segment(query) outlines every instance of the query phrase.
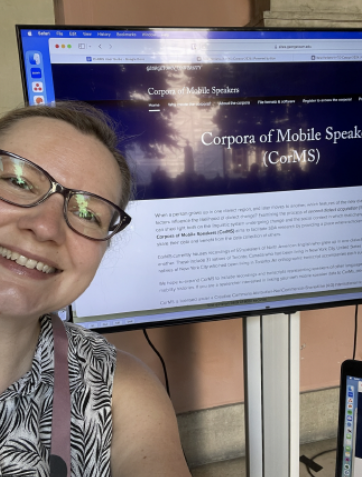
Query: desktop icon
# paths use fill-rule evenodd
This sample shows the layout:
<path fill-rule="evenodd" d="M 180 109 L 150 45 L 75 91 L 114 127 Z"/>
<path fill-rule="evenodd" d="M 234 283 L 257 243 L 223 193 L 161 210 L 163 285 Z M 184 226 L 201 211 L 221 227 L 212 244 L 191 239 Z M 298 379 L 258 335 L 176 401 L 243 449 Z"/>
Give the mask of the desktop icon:
<path fill-rule="evenodd" d="M 30 69 L 31 77 L 35 79 L 40 78 L 41 78 L 42 74 L 41 76 L 41 69 L 39 68 L 32 68 Z"/>
<path fill-rule="evenodd" d="M 39 65 L 41 63 L 40 54 L 38 53 L 33 53 L 29 54 L 29 63 L 33 65 Z"/>
<path fill-rule="evenodd" d="M 351 453 L 347 451 L 345 453 L 346 459 L 347 461 L 347 457 L 348 459 L 351 455 Z"/>
<path fill-rule="evenodd" d="M 351 410 L 347 410 L 347 414 L 350 415 L 354 414 L 353 413 Z"/>
<path fill-rule="evenodd" d="M 353 409 L 353 404 L 347 404 L 347 408 L 349 409 Z"/>
<path fill-rule="evenodd" d="M 349 445 L 345 446 L 345 451 L 350 452 L 351 450 L 351 446 L 347 446 Z"/>
<path fill-rule="evenodd" d="M 350 465 L 348 464 L 344 464 L 344 469 L 349 470 L 350 469 Z"/>
<path fill-rule="evenodd" d="M 344 470 L 344 474 L 345 476 L 349 476 L 350 475 L 350 471 L 348 470 Z"/>
<path fill-rule="evenodd" d="M 43 105 L 45 104 L 45 100 L 44 96 L 40 95 L 38 95 L 33 97 L 33 104 L 36 105 Z"/>
<path fill-rule="evenodd" d="M 348 398 L 348 403 L 353 403 L 353 398 L 351 397 Z"/>
<path fill-rule="evenodd" d="M 41 61 L 39 53 L 31 53 L 33 54 L 29 54 L 29 60 L 30 64 L 35 65 L 39 65 Z"/>
<path fill-rule="evenodd" d="M 92 60 L 92 57 L 86 57 L 86 61 L 89 62 L 93 61 Z"/>
<path fill-rule="evenodd" d="M 353 397 L 353 392 L 348 392 L 348 397 L 354 398 Z"/>
<path fill-rule="evenodd" d="M 40 82 L 32 82 L 32 91 L 35 92 L 39 93 L 43 92 L 44 88 L 43 90 L 43 83 L 39 81 Z"/>
<path fill-rule="evenodd" d="M 348 391 L 353 393 L 354 391 L 354 386 L 350 385 L 348 387 Z"/>

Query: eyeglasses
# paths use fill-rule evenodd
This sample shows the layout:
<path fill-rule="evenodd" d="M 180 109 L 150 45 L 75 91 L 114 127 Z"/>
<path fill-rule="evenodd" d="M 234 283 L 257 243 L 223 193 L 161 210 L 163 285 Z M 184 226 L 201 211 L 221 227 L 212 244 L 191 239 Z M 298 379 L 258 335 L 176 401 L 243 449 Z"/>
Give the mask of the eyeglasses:
<path fill-rule="evenodd" d="M 25 208 L 29 208 L 37 206 L 56 193 L 62 194 L 64 198 L 64 217 L 67 224 L 73 231 L 91 240 L 102 241 L 108 240 L 115 234 L 123 230 L 131 221 L 131 217 L 119 207 L 110 201 L 90 192 L 65 188 L 60 184 L 46 171 L 39 166 L 28 160 L 15 154 L 0 149 L 0 199 L 10 204 Z"/>

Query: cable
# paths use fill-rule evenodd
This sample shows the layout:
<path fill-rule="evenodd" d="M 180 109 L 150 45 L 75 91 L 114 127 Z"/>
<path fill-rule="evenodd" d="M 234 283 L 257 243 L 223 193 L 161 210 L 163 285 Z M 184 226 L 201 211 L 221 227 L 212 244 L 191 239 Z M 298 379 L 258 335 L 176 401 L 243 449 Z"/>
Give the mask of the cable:
<path fill-rule="evenodd" d="M 170 393 L 169 386 L 167 371 L 165 363 L 161 355 L 157 349 L 155 347 L 151 341 L 147 333 L 147 331 L 144 327 L 143 329 L 143 333 L 148 343 L 153 350 L 156 354 L 160 360 L 162 365 L 164 374 L 166 390 L 169 397 L 170 397 Z"/>
<path fill-rule="evenodd" d="M 148 343 L 153 350 L 159 358 L 161 362 L 163 368 L 166 390 L 169 397 L 171 397 L 170 394 L 168 378 L 166 366 L 164 361 L 161 355 L 151 341 L 145 328 L 143 328 L 143 333 Z M 182 444 L 181 445 L 182 451 L 184 456 L 187 467 L 189 468 L 189 466 L 187 458 L 184 450 Z"/>
<path fill-rule="evenodd" d="M 317 477 L 313 474 L 312 474 L 308 466 L 306 464 L 306 469 L 308 474 L 312 477 Z"/>
<path fill-rule="evenodd" d="M 326 450 L 319 453 L 312 457 L 311 460 L 314 460 L 322 455 L 324 455 L 324 454 L 336 451 L 338 450 L 335 448 L 332 449 Z"/>
<path fill-rule="evenodd" d="M 313 461 L 317 458 L 325 454 L 336 451 L 338 449 L 334 448 L 332 449 L 326 450 L 319 453 L 315 455 L 308 460 Z M 310 468 L 306 462 L 303 462 L 306 467 L 306 469 L 308 473 L 311 477 L 317 477 L 311 472 Z"/>
<path fill-rule="evenodd" d="M 357 345 L 358 325 L 358 304 L 356 304 L 355 311 L 355 322 L 354 339 L 353 354 L 353 358 L 351 359 L 355 360 L 356 351 Z"/>

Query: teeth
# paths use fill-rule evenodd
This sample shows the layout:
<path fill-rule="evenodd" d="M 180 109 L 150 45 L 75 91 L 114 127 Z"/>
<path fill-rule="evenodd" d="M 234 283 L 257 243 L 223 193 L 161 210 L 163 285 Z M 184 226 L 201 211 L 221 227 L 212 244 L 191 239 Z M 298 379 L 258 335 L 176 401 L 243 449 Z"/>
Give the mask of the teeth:
<path fill-rule="evenodd" d="M 41 262 L 38 262 L 36 266 L 37 270 L 42 271 L 45 264 Z"/>
<path fill-rule="evenodd" d="M 26 262 L 27 264 L 28 259 L 24 256 L 20 255 L 18 259 L 15 261 L 20 265 L 25 266 Z M 8 258 L 7 256 L 6 258 Z"/>
<path fill-rule="evenodd" d="M 49 274 L 49 273 L 53 273 L 57 270 L 55 268 L 41 262 L 37 262 L 36 260 L 30 259 L 16 252 L 12 252 L 12 251 L 4 247 L 0 247 L 0 255 L 6 258 L 16 262 L 16 263 L 29 269 L 35 269 L 35 268 L 39 271 Z"/>
<path fill-rule="evenodd" d="M 29 269 L 34 269 L 36 267 L 37 263 L 37 261 L 35 260 L 30 259 L 26 262 L 25 267 Z"/>

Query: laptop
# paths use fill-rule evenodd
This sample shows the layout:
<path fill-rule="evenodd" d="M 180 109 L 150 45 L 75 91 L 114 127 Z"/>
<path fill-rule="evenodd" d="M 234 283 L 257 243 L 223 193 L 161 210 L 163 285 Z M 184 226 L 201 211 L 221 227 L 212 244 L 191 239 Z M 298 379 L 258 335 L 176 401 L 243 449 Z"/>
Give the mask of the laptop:
<path fill-rule="evenodd" d="M 348 360 L 342 363 L 341 372 L 341 380 L 337 444 L 336 477 L 358 477 L 362 476 L 362 361 Z"/>

